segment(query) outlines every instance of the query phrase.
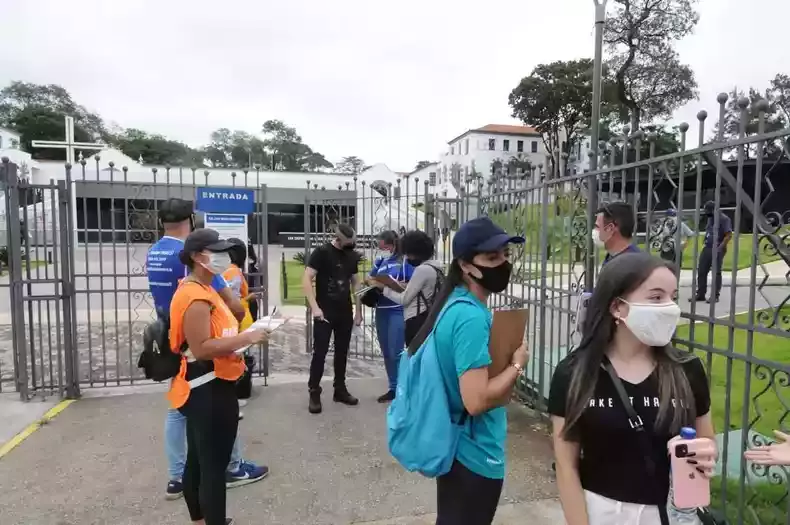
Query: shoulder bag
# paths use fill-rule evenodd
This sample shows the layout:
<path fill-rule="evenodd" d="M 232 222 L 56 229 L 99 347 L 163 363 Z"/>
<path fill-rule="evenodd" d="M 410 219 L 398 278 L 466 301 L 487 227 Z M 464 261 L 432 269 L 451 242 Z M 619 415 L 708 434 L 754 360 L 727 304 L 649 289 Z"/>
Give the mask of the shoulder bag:
<path fill-rule="evenodd" d="M 617 373 L 609 360 L 605 358 L 602 367 L 608 374 L 617 392 L 620 403 L 623 407 L 628 417 L 630 426 L 636 431 L 637 440 L 641 448 L 648 479 L 655 483 L 656 479 L 656 466 L 652 456 L 652 448 L 649 435 L 644 426 L 641 418 L 634 410 L 629 397 Z M 702 525 L 727 525 L 726 519 L 719 513 L 708 508 L 697 508 L 697 516 Z M 667 504 L 658 505 L 659 514 L 662 525 L 670 525 L 667 508 Z"/>

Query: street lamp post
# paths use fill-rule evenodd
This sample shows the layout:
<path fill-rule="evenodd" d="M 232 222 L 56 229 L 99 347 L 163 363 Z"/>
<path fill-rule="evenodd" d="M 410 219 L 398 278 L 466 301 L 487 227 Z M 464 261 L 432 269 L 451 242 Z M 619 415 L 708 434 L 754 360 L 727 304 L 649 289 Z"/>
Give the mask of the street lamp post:
<path fill-rule="evenodd" d="M 599 125 L 600 121 L 603 57 L 603 34 L 606 15 L 606 0 L 593 0 L 595 7 L 595 48 L 593 74 L 593 94 L 590 133 L 591 137 L 590 168 L 593 172 L 598 169 L 599 151 Z M 587 256 L 585 276 L 585 287 L 587 291 L 592 291 L 594 284 L 595 249 L 592 241 L 592 237 L 587 235 Z M 598 178 L 596 174 L 588 178 L 587 216 L 591 220 L 598 206 Z"/>

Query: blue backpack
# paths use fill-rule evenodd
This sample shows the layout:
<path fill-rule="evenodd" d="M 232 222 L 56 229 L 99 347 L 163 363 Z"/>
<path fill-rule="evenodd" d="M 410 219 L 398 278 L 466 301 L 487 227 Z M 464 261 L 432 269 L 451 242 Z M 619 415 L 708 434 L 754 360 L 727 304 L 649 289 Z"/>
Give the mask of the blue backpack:
<path fill-rule="evenodd" d="M 457 423 L 452 419 L 434 335 L 435 328 L 449 308 L 460 302 L 474 303 L 465 298 L 456 298 L 447 303 L 440 313 L 433 329 L 413 356 L 407 351 L 402 352 L 399 364 L 397 394 L 387 412 L 388 446 L 391 454 L 406 470 L 419 473 L 432 478 L 449 472 L 455 459 L 459 437 L 469 418 L 465 409 Z"/>

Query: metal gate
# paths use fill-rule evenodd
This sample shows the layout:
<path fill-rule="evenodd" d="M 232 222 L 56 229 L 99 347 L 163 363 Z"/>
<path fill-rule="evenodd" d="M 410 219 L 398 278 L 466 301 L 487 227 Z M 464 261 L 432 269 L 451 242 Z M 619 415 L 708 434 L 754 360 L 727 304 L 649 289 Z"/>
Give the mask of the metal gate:
<path fill-rule="evenodd" d="M 39 186 L 17 178 L 15 164 L 2 163 L 2 180 L 7 181 L 5 195 L 7 250 L 10 263 L 8 285 L 0 276 L 0 292 L 8 290 L 11 317 L 4 332 L 13 345 L 4 343 L 0 355 L 0 389 L 12 382 L 24 400 L 34 395 L 78 396 L 81 388 L 131 385 L 146 382 L 136 364 L 141 349 L 143 329 L 155 316 L 146 275 L 146 259 L 149 248 L 162 234 L 157 216 L 160 202 L 173 196 L 193 201 L 197 187 L 209 185 L 210 172 L 189 168 L 151 168 L 150 176 L 136 181 L 126 167 L 119 169 L 111 162 L 102 166 L 98 155 L 90 162 L 82 160 L 74 167 L 66 165 L 63 179 Z M 248 274 L 252 291 L 262 291 L 259 309 L 263 316 L 268 312 L 268 236 L 266 186 L 261 183 L 261 171 L 242 171 L 238 176 L 232 172 L 232 187 L 255 189 L 255 212 L 248 221 L 259 270 Z M 256 375 L 268 377 L 269 345 L 262 345 L 256 355 Z"/>
<path fill-rule="evenodd" d="M 368 275 L 376 258 L 381 255 L 376 238 L 383 231 L 392 230 L 401 234 L 414 229 L 426 231 L 435 241 L 436 258 L 446 265 L 451 261 L 451 236 L 457 225 L 478 215 L 479 199 L 469 195 L 469 188 L 474 179 L 470 178 L 457 186 L 457 196 L 437 198 L 431 192 L 428 181 L 406 175 L 392 183 L 360 181 L 355 177 L 347 189 L 354 191 L 351 197 L 337 199 L 324 196 L 326 188 L 308 187 L 311 193 L 305 200 L 304 239 L 304 253 L 299 259 L 306 264 L 313 249 L 334 239 L 334 227 L 341 223 L 351 225 L 357 233 L 357 251 L 360 256 L 359 272 L 363 277 Z M 377 335 L 374 312 L 368 308 L 364 308 L 365 321 L 362 327 L 354 332 L 348 355 L 365 359 L 382 357 Z M 305 315 L 305 350 L 312 353 L 312 316 L 308 306 Z"/>
<path fill-rule="evenodd" d="M 680 267 L 679 298 L 683 320 L 675 335 L 675 344 L 701 356 L 709 376 L 714 424 L 719 436 L 720 461 L 713 485 L 713 505 L 726 513 L 730 523 L 771 524 L 789 523 L 788 472 L 784 467 L 759 467 L 745 463 L 742 452 L 748 447 L 770 443 L 773 429 L 787 430 L 790 413 L 790 232 L 790 128 L 766 133 L 763 101 L 749 109 L 749 100 L 740 100 L 740 135 L 727 141 L 723 136 L 726 95 L 720 95 L 716 139 L 706 144 L 707 112 L 698 113 L 697 148 L 687 149 L 689 125 L 680 124 L 680 152 L 657 157 L 655 136 L 639 132 L 616 137 L 603 146 L 598 171 L 574 173 L 567 165 L 568 155 L 559 156 L 546 164 L 555 168 L 510 175 L 506 171 L 488 180 L 482 210 L 510 232 L 527 237 L 525 249 L 515 254 L 514 277 L 507 291 L 492 301 L 495 308 L 522 303 L 532 310 L 527 334 L 532 357 L 517 389 L 527 404 L 545 412 L 551 377 L 558 363 L 579 340 L 576 328 L 577 301 L 581 290 L 592 289 L 604 252 L 593 247 L 590 233 L 598 211 L 614 200 L 631 203 L 637 222 L 635 242 L 643 250 L 669 257 L 668 247 L 688 245 L 674 252 L 673 261 Z M 735 233 L 722 263 L 723 285 L 719 302 L 689 301 L 699 285 L 698 269 L 705 224 L 700 211 L 707 200 L 732 219 Z M 671 208 L 697 234 L 686 239 L 675 218 L 665 213 Z M 747 136 L 746 127 L 756 122 L 759 133 Z"/>

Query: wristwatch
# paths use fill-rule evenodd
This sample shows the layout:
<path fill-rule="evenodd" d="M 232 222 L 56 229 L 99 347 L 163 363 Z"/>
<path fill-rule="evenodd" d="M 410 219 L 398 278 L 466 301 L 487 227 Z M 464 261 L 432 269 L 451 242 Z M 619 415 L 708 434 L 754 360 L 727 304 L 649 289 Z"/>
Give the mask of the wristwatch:
<path fill-rule="evenodd" d="M 522 373 L 523 373 L 524 369 L 522 366 L 515 362 L 514 362 L 510 365 L 516 369 L 519 375 Z"/>

